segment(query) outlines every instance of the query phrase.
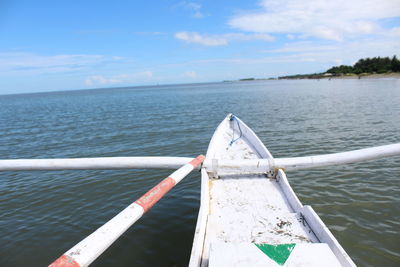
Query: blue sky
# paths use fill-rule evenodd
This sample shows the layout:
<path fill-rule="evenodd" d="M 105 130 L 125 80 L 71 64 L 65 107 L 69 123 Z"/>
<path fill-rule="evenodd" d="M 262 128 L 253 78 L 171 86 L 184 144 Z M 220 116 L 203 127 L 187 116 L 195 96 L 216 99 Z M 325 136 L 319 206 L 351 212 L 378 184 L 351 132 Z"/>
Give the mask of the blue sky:
<path fill-rule="evenodd" d="M 334 65 L 351 64 L 363 57 L 400 55 L 400 0 L 295 0 L 167 1 L 41 1 L 1 0 L 0 8 L 0 94 L 144 85 L 221 81 L 250 77 L 265 78 L 289 74 L 321 72 Z"/>

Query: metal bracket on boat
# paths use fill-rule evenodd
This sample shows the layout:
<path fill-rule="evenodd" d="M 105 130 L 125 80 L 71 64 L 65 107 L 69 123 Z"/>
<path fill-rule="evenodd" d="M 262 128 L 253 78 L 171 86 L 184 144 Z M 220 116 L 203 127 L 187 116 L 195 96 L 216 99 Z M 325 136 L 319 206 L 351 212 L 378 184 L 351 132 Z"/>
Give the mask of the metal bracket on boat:
<path fill-rule="evenodd" d="M 270 170 L 266 172 L 266 176 L 269 178 L 274 179 L 276 179 L 278 171 L 276 170 Z"/>
<path fill-rule="evenodd" d="M 267 172 L 267 176 L 268 178 L 273 179 L 277 181 L 279 181 L 281 177 L 280 173 L 279 175 L 279 170 L 285 171 L 285 169 L 283 168 L 275 168 L 273 169 L 272 169 Z"/>

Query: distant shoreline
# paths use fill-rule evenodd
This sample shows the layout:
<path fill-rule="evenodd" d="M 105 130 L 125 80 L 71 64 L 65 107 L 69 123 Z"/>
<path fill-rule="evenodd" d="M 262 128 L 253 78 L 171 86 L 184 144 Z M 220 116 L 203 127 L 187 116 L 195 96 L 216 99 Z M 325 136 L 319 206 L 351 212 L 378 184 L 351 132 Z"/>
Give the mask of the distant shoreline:
<path fill-rule="evenodd" d="M 374 73 L 368 74 L 358 74 L 338 75 L 325 76 L 323 75 L 308 75 L 310 76 L 304 75 L 304 77 L 294 77 L 296 76 L 290 77 L 281 77 L 277 79 L 282 80 L 293 80 L 314 79 L 367 79 L 376 79 L 389 78 L 400 79 L 400 72 L 395 72 L 397 73 L 386 73 L 378 74 Z"/>
<path fill-rule="evenodd" d="M 385 73 L 381 74 L 374 74 L 356 75 L 349 75 L 335 76 L 329 78 L 340 79 L 371 79 L 390 78 L 400 78 L 400 73 Z"/>
<path fill-rule="evenodd" d="M 286 76 L 271 78 L 245 78 L 237 80 L 225 80 L 222 82 L 242 82 L 255 81 L 278 80 L 312 80 L 329 79 L 327 80 L 334 79 L 389 79 L 387 78 L 394 79 L 400 79 L 400 72 L 395 72 L 391 73 L 380 73 L 382 74 L 374 73 L 351 74 L 336 75 L 318 74 L 302 74 Z"/>

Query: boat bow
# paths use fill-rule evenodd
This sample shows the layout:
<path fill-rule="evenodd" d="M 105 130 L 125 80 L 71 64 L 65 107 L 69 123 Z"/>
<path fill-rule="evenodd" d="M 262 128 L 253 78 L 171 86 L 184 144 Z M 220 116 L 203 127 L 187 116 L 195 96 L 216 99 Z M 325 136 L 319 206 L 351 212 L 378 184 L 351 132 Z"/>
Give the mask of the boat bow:
<path fill-rule="evenodd" d="M 274 162 L 272 155 L 252 130 L 238 118 L 230 113 L 221 123 L 216 130 L 210 142 L 207 152 L 206 159 L 201 172 L 202 176 L 201 203 L 189 266 L 280 266 L 284 265 L 317 266 L 354 266 L 353 262 L 315 212 L 308 206 L 303 206 L 292 189 L 283 170 L 279 169 L 273 174 L 266 172 L 254 173 L 255 166 L 251 164 L 246 167 L 246 162 Z M 284 259 L 277 260 L 276 256 L 281 252 L 288 256 Z M 231 162 L 230 168 L 222 166 L 223 162 Z"/>

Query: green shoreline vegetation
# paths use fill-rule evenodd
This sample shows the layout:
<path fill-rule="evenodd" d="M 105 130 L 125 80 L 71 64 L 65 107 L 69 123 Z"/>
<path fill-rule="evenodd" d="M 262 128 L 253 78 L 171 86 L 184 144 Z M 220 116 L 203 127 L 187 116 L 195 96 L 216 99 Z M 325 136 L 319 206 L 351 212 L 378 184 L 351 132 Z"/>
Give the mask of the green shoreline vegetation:
<path fill-rule="evenodd" d="M 361 79 L 362 77 L 371 78 L 386 78 L 390 77 L 395 78 L 400 78 L 400 61 L 395 54 L 392 58 L 386 57 L 378 57 L 361 59 L 356 62 L 353 66 L 345 65 L 336 66 L 332 67 L 326 71 L 321 73 L 305 74 L 299 74 L 293 75 L 281 76 L 277 78 L 252 78 L 254 77 L 240 79 L 237 81 L 251 81 L 266 80 L 289 79 L 309 79 L 352 78 L 356 78 Z M 232 81 L 226 80 L 223 82 L 234 82 Z"/>
<path fill-rule="evenodd" d="M 382 77 L 393 76 L 397 77 L 397 75 L 390 75 L 393 74 L 400 74 L 400 61 L 395 54 L 392 58 L 386 57 L 378 57 L 362 59 L 358 60 L 353 66 L 345 65 L 336 66 L 332 67 L 325 72 L 321 73 L 307 74 L 302 74 L 282 76 L 277 79 L 310 79 L 333 78 L 359 78 L 366 76 L 370 76 L 375 78 Z"/>

